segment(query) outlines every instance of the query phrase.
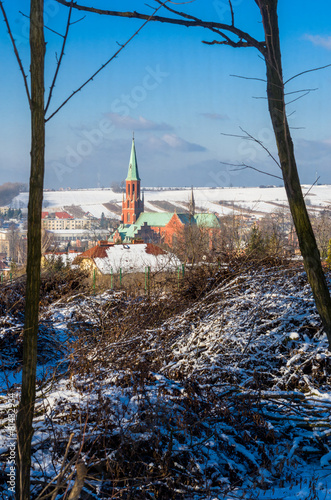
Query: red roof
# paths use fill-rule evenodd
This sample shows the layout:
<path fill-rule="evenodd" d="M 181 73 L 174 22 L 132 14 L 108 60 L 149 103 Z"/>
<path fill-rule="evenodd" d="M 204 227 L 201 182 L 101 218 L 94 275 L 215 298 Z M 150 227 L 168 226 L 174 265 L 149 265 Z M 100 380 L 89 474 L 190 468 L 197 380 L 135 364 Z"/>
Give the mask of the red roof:
<path fill-rule="evenodd" d="M 147 242 L 145 251 L 147 254 L 151 254 L 155 256 L 159 255 L 163 255 L 167 253 L 161 248 L 154 244 L 148 243 Z"/>
<path fill-rule="evenodd" d="M 46 218 L 48 216 L 49 212 L 42 212 L 42 219 Z"/>
<path fill-rule="evenodd" d="M 107 257 L 107 255 L 106 250 L 110 247 L 115 246 L 112 243 L 106 244 L 103 242 L 98 242 L 102 244 L 101 245 L 99 244 L 89 249 L 82 253 L 79 257 L 82 258 L 93 258 L 91 259 L 98 258 L 103 258 Z"/>
<path fill-rule="evenodd" d="M 73 216 L 72 216 L 66 212 L 62 211 L 63 212 L 55 212 L 55 217 L 59 219 L 73 219 Z"/>

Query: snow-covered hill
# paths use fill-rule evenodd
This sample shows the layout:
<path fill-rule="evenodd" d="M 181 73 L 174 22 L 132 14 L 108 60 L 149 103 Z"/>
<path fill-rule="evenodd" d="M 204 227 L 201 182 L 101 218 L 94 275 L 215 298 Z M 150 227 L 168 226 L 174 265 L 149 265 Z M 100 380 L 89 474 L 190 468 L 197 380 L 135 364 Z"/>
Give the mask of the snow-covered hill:
<path fill-rule="evenodd" d="M 111 290 L 95 295 L 66 293 L 58 300 L 59 288 L 45 290 L 42 302 L 38 374 L 46 374 L 38 389 L 32 462 L 32 478 L 36 494 L 62 470 L 65 448 L 70 448 L 63 477 L 64 488 L 70 485 L 69 473 L 75 474 L 74 464 L 79 459 L 84 460 L 90 472 L 83 491 L 90 498 L 112 498 L 200 500 L 227 500 L 241 498 L 248 500 L 310 499 L 323 500 L 331 496 L 331 444 L 330 440 L 331 408 L 330 353 L 304 272 L 300 266 L 260 265 L 235 261 L 208 277 L 205 289 L 198 299 L 189 299 L 192 283 L 176 294 L 162 293 L 149 297 L 130 298 L 122 291 Z M 6 397 L 5 382 L 19 381 L 20 350 L 23 302 L 19 300 L 20 291 L 7 288 L 0 303 L 2 309 L 1 332 L 3 390 L 0 396 L 0 421 L 5 430 L 10 404 L 18 399 L 18 386 L 10 387 L 11 401 Z M 9 441 L 4 431 L 0 437 L 0 463 L 5 471 Z M 51 365 L 57 365 L 56 373 L 52 376 Z M 49 368 L 48 376 L 41 365 Z"/>
<path fill-rule="evenodd" d="M 252 187 L 242 188 L 235 187 L 231 188 L 194 188 L 194 194 L 197 211 L 208 211 L 217 213 L 221 216 L 233 213 L 249 213 L 257 217 L 287 207 L 287 202 L 285 189 L 281 187 Z M 119 218 L 123 193 L 116 193 L 109 189 L 87 189 L 83 190 L 51 191 L 44 191 L 44 209 L 60 209 L 71 205 L 80 206 L 85 212 L 89 212 L 100 219 L 102 211 L 106 217 Z M 162 202 L 170 203 L 177 212 L 187 209 L 190 196 L 190 188 L 170 189 L 159 189 L 145 188 L 145 211 L 162 211 Z M 331 206 L 331 185 L 322 185 L 320 186 L 302 186 L 303 192 L 308 194 L 306 198 L 310 209 L 316 211 Z M 28 202 L 28 193 L 21 193 L 11 201 L 11 208 L 27 208 Z M 111 210 L 111 205 L 119 207 L 116 211 Z M 163 210 L 169 210 L 169 206 Z"/>

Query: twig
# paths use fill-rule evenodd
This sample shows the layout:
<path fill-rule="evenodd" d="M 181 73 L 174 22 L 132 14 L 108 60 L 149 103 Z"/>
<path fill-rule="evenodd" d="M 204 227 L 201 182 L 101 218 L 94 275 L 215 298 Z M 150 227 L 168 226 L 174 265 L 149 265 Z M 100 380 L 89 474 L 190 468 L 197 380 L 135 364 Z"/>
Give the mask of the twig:
<path fill-rule="evenodd" d="M 68 98 L 64 100 L 60 106 L 47 118 L 46 117 L 45 122 L 47 122 L 59 112 L 67 103 L 70 99 L 80 91 L 100 73 L 111 61 L 115 59 L 120 52 L 128 45 L 145 26 L 150 20 L 153 16 L 168 0 L 167 0 L 163 4 L 155 9 L 153 14 L 149 17 L 129 39 L 122 45 L 120 47 L 110 59 L 105 63 L 89 78 L 78 88 L 70 94 Z M 71 0 L 70 6 L 73 6 L 73 1 Z M 75 6 L 76 8 L 76 3 Z"/>
<path fill-rule="evenodd" d="M 52 483 L 57 479 L 57 483 L 54 491 L 51 500 L 54 500 L 61 485 L 61 481 L 65 470 L 65 464 L 69 450 L 72 440 L 74 436 L 74 433 L 71 433 L 67 444 L 64 456 L 62 462 L 60 471 L 58 475 L 51 480 L 41 492 L 38 496 L 36 500 L 41 500 L 43 497 L 44 499 L 43 495 Z"/>
<path fill-rule="evenodd" d="M 270 157 L 276 164 L 280 169 L 281 167 L 281 166 L 277 159 L 276 159 L 261 141 L 257 139 L 246 131 L 240 127 L 241 130 L 252 140 L 261 146 L 261 147 Z"/>
<path fill-rule="evenodd" d="M 260 145 L 260 146 L 268 155 L 275 163 L 281 170 L 281 166 L 280 164 L 277 160 L 261 141 L 257 139 L 241 127 L 240 126 L 240 130 L 246 135 L 242 136 L 231 134 L 221 133 L 221 135 L 233 137 L 237 137 L 251 140 L 255 142 Z M 243 167 L 253 168 L 255 170 L 259 171 L 258 169 L 242 164 Z M 266 172 L 262 172 L 277 178 L 281 179 L 281 177 L 270 174 L 268 174 Z M 235 166 L 237 165 L 233 165 L 231 166 Z"/>
<path fill-rule="evenodd" d="M 261 81 L 266 83 L 268 81 L 265 79 L 253 77 L 248 77 L 240 75 L 231 74 L 228 76 L 239 78 L 248 80 L 252 80 Z"/>
<path fill-rule="evenodd" d="M 19 67 L 23 77 L 24 83 L 25 88 L 28 99 L 29 105 L 31 108 L 31 100 L 30 93 L 28 85 L 27 77 L 24 70 L 22 62 L 20 58 L 19 54 L 9 23 L 2 1 L 0 1 L 0 7 L 3 14 L 5 24 L 6 24 L 8 31 L 13 47 L 16 58 L 19 65 Z"/>
<path fill-rule="evenodd" d="M 234 171 L 239 171 L 247 169 L 251 169 L 263 174 L 276 178 L 282 180 L 282 177 L 266 172 L 249 165 L 244 164 L 238 165 L 225 162 L 219 162 L 222 164 L 237 167 L 239 167 L 231 170 Z"/>
<path fill-rule="evenodd" d="M 65 36 L 60 33 L 50 28 L 45 25 L 44 24 L 44 29 L 46 29 L 59 36 L 63 38 L 65 38 L 63 37 Z M 25 17 L 30 20 L 30 16 L 29 16 L 25 14 L 21 11 L 19 11 L 20 14 L 24 17 Z"/>
<path fill-rule="evenodd" d="M 320 179 L 320 175 L 310 187 L 308 191 L 307 191 L 303 197 L 305 198 L 309 193 L 313 187 L 318 181 Z"/>
<path fill-rule="evenodd" d="M 310 93 L 310 91 L 307 91 L 306 93 L 296 98 L 291 101 L 287 102 L 286 105 L 287 107 L 290 103 L 291 104 L 304 97 Z"/>
<path fill-rule="evenodd" d="M 229 3 L 231 14 L 231 25 L 234 26 L 234 13 L 232 4 L 231 0 L 227 0 L 229 1 Z"/>
<path fill-rule="evenodd" d="M 284 82 L 284 86 L 289 82 L 294 79 L 304 74 L 311 72 L 316 71 L 327 68 L 331 66 L 331 64 L 329 64 L 324 66 L 323 66 L 301 72 L 288 79 L 288 80 Z"/>
<path fill-rule="evenodd" d="M 68 18 L 67 23 L 65 35 L 64 34 L 61 52 L 60 56 L 58 60 L 56 69 L 50 89 L 48 98 L 47 103 L 45 109 L 45 116 L 46 114 L 51 101 L 53 92 L 60 67 L 64 53 L 66 43 L 69 31 L 71 15 L 72 14 L 73 0 L 71 0 L 71 4 L 69 10 Z"/>

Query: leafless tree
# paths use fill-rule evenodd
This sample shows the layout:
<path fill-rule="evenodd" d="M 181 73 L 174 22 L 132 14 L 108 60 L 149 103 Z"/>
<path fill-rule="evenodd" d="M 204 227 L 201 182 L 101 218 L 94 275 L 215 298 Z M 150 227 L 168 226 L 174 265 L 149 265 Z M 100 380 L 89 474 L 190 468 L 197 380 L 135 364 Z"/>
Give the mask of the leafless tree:
<path fill-rule="evenodd" d="M 189 263 L 193 265 L 207 259 L 210 252 L 210 246 L 212 242 L 212 236 L 208 227 L 200 226 L 189 224 L 183 227 L 174 235 L 172 244 L 170 250 L 174 252 L 182 262 Z"/>
<path fill-rule="evenodd" d="M 214 39 L 203 42 L 212 45 L 226 45 L 236 48 L 255 47 L 265 61 L 268 107 L 277 146 L 279 161 L 274 158 L 281 171 L 288 200 L 305 268 L 319 314 L 331 348 L 331 298 L 323 271 L 318 248 L 303 196 L 301 188 L 291 135 L 286 110 L 286 84 L 298 75 L 284 81 L 283 75 L 278 20 L 278 0 L 253 0 L 259 9 L 264 32 L 264 40 L 258 40 L 247 32 L 238 28 L 235 23 L 235 14 L 231 0 L 228 0 L 231 14 L 231 24 L 222 23 L 215 21 L 205 21 L 187 13 L 172 8 L 169 4 L 164 6 L 174 17 L 152 16 L 151 21 L 179 25 L 189 28 L 196 27 L 204 28 L 213 34 Z M 79 10 L 114 16 L 143 19 L 147 19 L 148 14 L 131 11 L 127 12 L 106 10 L 82 5 L 75 3 L 74 7 Z M 57 0 L 60 4 L 70 6 L 69 0 Z M 161 5 L 161 0 L 153 0 L 157 5 Z"/>
<path fill-rule="evenodd" d="M 17 417 L 17 453 L 16 498 L 20 500 L 30 500 L 30 492 L 31 444 L 33 429 L 32 423 L 34 411 L 37 358 L 37 340 L 39 317 L 40 276 L 42 227 L 41 220 L 45 159 L 45 124 L 63 108 L 63 106 L 97 76 L 128 44 L 147 23 L 149 18 L 141 26 L 100 68 L 77 89 L 70 94 L 54 111 L 49 111 L 53 93 L 65 51 L 71 20 L 72 10 L 74 2 L 70 0 L 65 33 L 62 37 L 62 48 L 57 60 L 57 65 L 48 95 L 45 101 L 44 69 L 45 63 L 44 10 L 44 0 L 30 0 L 30 83 L 27 76 L 11 29 L 3 2 L 0 0 L 0 6 L 12 45 L 22 76 L 30 109 L 31 121 L 31 163 L 29 188 L 26 286 L 24 335 L 23 340 L 23 361 L 21 395 Z M 159 5 L 154 13 L 160 8 Z"/>
<path fill-rule="evenodd" d="M 317 244 L 322 257 L 323 258 L 327 257 L 329 243 L 331 236 L 331 210 L 324 210 L 316 215 L 316 214 L 311 217 L 315 235 L 316 235 Z"/>

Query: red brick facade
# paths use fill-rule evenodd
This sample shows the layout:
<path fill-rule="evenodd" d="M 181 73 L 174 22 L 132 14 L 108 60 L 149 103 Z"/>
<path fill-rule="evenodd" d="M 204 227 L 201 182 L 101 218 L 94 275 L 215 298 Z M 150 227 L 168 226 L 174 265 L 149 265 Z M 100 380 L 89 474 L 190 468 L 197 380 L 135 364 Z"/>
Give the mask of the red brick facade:
<path fill-rule="evenodd" d="M 140 180 L 126 180 L 126 195 L 125 200 L 122 201 L 122 224 L 131 224 L 135 223 L 139 216 L 143 211 L 143 202 L 140 198 Z"/>
<path fill-rule="evenodd" d="M 168 223 L 163 227 L 153 227 L 152 229 L 158 233 L 159 233 L 164 243 L 168 245 L 170 248 L 173 246 L 173 242 L 174 236 L 178 237 L 183 229 L 184 225 L 175 212 L 172 217 Z"/>

